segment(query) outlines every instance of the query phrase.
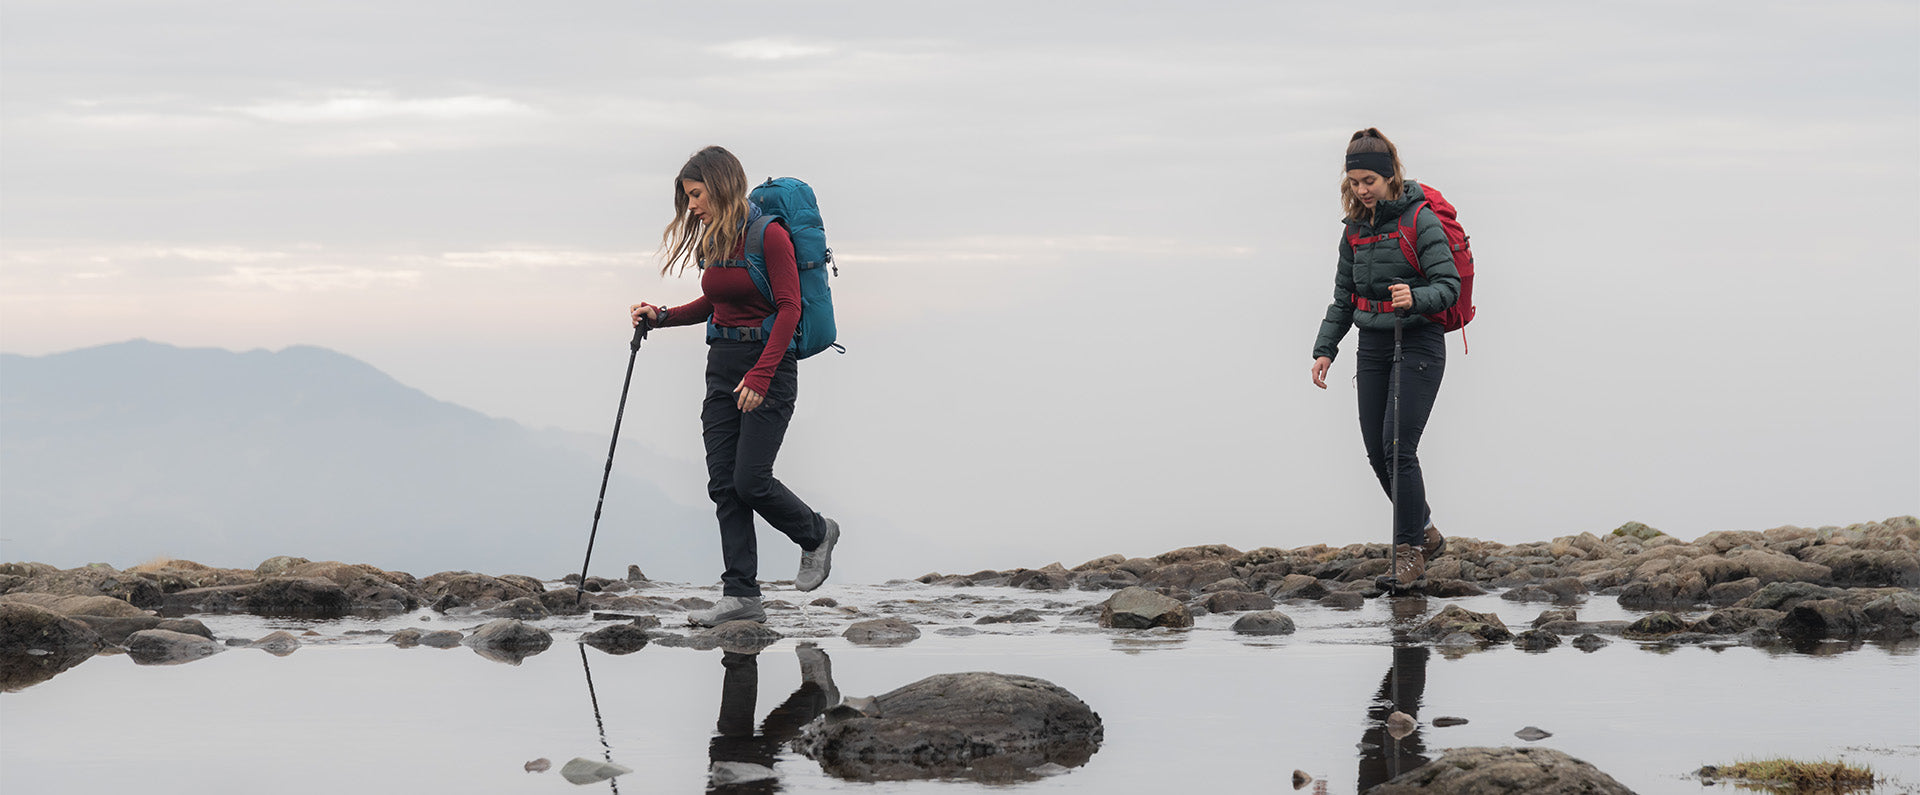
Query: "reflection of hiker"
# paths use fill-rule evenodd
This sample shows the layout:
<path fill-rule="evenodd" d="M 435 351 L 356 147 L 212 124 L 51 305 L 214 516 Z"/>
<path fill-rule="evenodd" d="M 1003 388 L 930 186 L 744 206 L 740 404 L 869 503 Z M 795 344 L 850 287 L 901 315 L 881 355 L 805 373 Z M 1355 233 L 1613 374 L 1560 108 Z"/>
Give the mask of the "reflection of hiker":
<path fill-rule="evenodd" d="M 762 721 L 756 733 L 753 721 L 758 690 L 757 654 L 723 652 L 722 663 L 725 670 L 716 736 L 710 741 L 710 772 L 709 792 L 740 793 L 775 792 L 778 784 L 773 767 L 779 748 L 798 735 L 801 728 L 841 699 L 832 679 L 830 661 L 825 652 L 805 643 L 796 649 L 802 677 L 801 685 Z"/>
<path fill-rule="evenodd" d="M 1392 649 L 1393 661 L 1368 711 L 1367 728 L 1362 739 L 1356 792 L 1361 792 L 1428 763 L 1417 721 L 1395 726 L 1388 720 L 1395 711 L 1417 719 L 1425 682 L 1425 673 L 1429 650 L 1424 646 L 1397 646 Z"/>
<path fill-rule="evenodd" d="M 802 592 L 816 588 L 826 579 L 839 533 L 837 521 L 821 516 L 773 476 L 773 465 L 793 413 L 797 395 L 797 356 L 789 347 L 800 320 L 802 302 L 794 243 L 784 222 L 765 223 L 761 249 L 764 271 L 748 267 L 748 228 L 760 213 L 749 203 L 746 177 L 740 162 L 726 149 L 712 145 L 691 156 L 674 181 L 675 217 L 663 234 L 664 273 L 682 272 L 689 263 L 700 269 L 702 297 L 671 309 L 643 302 L 629 307 L 633 322 L 667 326 L 710 323 L 705 396 L 701 414 L 711 497 L 716 506 L 724 563 L 723 596 L 713 608 L 689 613 L 690 622 L 707 626 L 740 619 L 763 621 L 754 520 L 755 512 L 803 549 L 796 585 Z M 763 295 L 754 278 L 763 272 L 772 298 Z"/>
<path fill-rule="evenodd" d="M 1422 206 L 1411 225 L 1415 235 L 1412 248 L 1421 266 L 1416 270 L 1401 249 L 1399 232 L 1402 213 L 1427 198 L 1421 184 L 1406 179 L 1394 145 L 1375 128 L 1355 132 L 1347 149 L 1341 195 L 1348 230 L 1340 245 L 1333 299 L 1321 324 L 1313 353 L 1312 382 L 1323 389 L 1339 343 L 1352 325 L 1360 328 L 1355 377 L 1362 434 L 1370 463 L 1383 488 L 1392 496 L 1398 480 L 1398 498 L 1393 521 L 1394 575 L 1401 587 L 1413 585 L 1424 573 L 1426 562 L 1444 549 L 1444 539 L 1432 523 L 1417 452 L 1419 441 L 1441 384 L 1446 357 L 1442 326 L 1424 317 L 1452 306 L 1460 295 L 1461 281 L 1441 222 L 1431 207 Z M 1399 429 L 1390 423 L 1389 390 L 1394 361 L 1396 311 L 1404 315 L 1404 356 L 1401 366 Z M 1389 446 L 1398 439 L 1397 458 Z"/>

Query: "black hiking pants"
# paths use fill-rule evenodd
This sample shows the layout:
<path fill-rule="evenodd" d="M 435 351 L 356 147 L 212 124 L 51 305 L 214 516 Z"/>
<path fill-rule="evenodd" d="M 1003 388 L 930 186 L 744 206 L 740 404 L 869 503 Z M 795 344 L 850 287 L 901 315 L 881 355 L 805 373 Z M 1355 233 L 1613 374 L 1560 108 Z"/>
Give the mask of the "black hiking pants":
<path fill-rule="evenodd" d="M 824 539 L 824 526 L 818 514 L 773 476 L 774 463 L 793 413 L 797 395 L 797 359 L 789 351 L 776 370 L 762 404 L 750 412 L 740 412 L 734 390 L 759 359 L 765 343 L 716 340 L 709 345 L 705 395 L 701 413 L 710 496 L 716 507 L 725 569 L 722 578 L 725 596 L 759 596 L 756 532 L 753 517 L 756 513 L 806 551 L 818 547 Z"/>
<path fill-rule="evenodd" d="M 1430 515 L 1418 453 L 1420 439 L 1436 399 L 1444 374 L 1446 353 L 1443 328 L 1433 323 L 1410 323 L 1403 329 L 1398 440 L 1398 472 L 1393 471 L 1393 408 L 1390 402 L 1394 344 L 1392 331 L 1360 329 L 1356 375 L 1360 425 L 1370 464 L 1383 488 L 1391 499 L 1395 477 L 1399 479 L 1399 502 L 1393 520 L 1393 543 L 1423 546 Z"/>

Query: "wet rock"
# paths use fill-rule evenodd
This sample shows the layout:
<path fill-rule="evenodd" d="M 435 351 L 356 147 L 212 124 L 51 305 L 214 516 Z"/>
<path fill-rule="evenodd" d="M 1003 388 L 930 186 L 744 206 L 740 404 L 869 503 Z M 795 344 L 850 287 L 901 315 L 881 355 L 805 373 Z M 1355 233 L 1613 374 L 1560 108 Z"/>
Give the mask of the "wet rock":
<path fill-rule="evenodd" d="M 39 593 L 10 593 L 0 597 L 0 602 L 12 602 L 34 605 L 63 616 L 134 617 L 144 617 L 152 614 L 121 599 L 106 596 Z"/>
<path fill-rule="evenodd" d="M 335 583 L 345 592 L 351 610 L 363 613 L 373 612 L 388 613 L 409 611 L 419 607 L 419 600 L 412 590 L 419 586 L 414 577 L 404 572 L 389 572 L 367 564 L 349 564 L 336 561 L 307 561 L 286 566 L 286 577 L 323 579 Z M 263 581 L 279 578 L 263 576 Z"/>
<path fill-rule="evenodd" d="M 1727 606 L 1732 605 L 1756 593 L 1763 586 L 1758 577 L 1748 577 L 1741 579 L 1720 583 L 1709 587 L 1707 594 L 1707 601 L 1714 606 Z"/>
<path fill-rule="evenodd" d="M 1666 572 L 1647 579 L 1638 580 L 1625 584 L 1618 598 L 1621 606 L 1633 609 L 1651 609 L 1691 606 L 1704 600 L 1708 589 L 1707 581 L 1697 571 L 1680 574 Z"/>
<path fill-rule="evenodd" d="M 292 572 L 295 567 L 312 562 L 304 557 L 282 556 L 274 556 L 264 561 L 256 567 L 255 572 L 262 577 L 284 576 Z"/>
<path fill-rule="evenodd" d="M 716 648 L 743 653 L 756 653 L 784 637 L 780 633 L 758 622 L 741 620 L 722 623 L 718 626 L 697 632 L 686 639 L 686 646 L 703 650 Z M 664 637 L 650 636 L 653 641 L 669 646 Z"/>
<path fill-rule="evenodd" d="M 1201 602 L 1210 613 L 1220 613 L 1270 610 L 1275 607 L 1274 601 L 1265 594 L 1242 591 L 1220 591 L 1209 594 Z"/>
<path fill-rule="evenodd" d="M 1862 549 L 1849 545 L 1830 545 L 1811 546 L 1801 551 L 1800 558 L 1809 564 L 1826 568 L 1829 573 L 1823 580 L 1838 585 L 1850 586 L 1920 588 L 1920 556 L 1909 550 Z"/>
<path fill-rule="evenodd" d="M 1551 733 L 1533 726 L 1528 726 L 1515 732 L 1514 736 L 1525 741 L 1532 742 L 1540 740 L 1552 736 Z"/>
<path fill-rule="evenodd" d="M 396 631 L 385 642 L 397 645 L 402 648 L 408 648 L 420 644 L 425 631 L 415 628 L 410 628 Z"/>
<path fill-rule="evenodd" d="M 1126 561 L 1125 555 L 1111 554 L 1092 559 L 1074 567 L 1071 571 L 1078 572 L 1085 572 L 1100 569 L 1110 569 Z"/>
<path fill-rule="evenodd" d="M 865 781 L 898 780 L 925 778 L 965 778 L 993 782 L 1026 781 L 1038 777 L 1031 769 L 1050 764 L 1072 769 L 1085 764 L 1101 743 L 1103 730 L 1099 716 L 1073 694 L 1048 681 L 1026 676 L 978 672 L 935 675 L 874 698 L 865 708 L 824 715 L 807 726 L 792 747 L 821 764 L 823 770 L 837 778 Z"/>
<path fill-rule="evenodd" d="M 1622 634 L 1630 638 L 1653 638 L 1686 630 L 1686 623 L 1673 614 L 1666 612 L 1657 612 L 1645 616 L 1631 623 Z"/>
<path fill-rule="evenodd" d="M 1273 587 L 1271 594 L 1275 599 L 1297 599 L 1316 600 L 1325 596 L 1330 591 L 1318 578 L 1304 574 L 1290 574 Z"/>
<path fill-rule="evenodd" d="M 1599 634 L 1604 635 L 1622 635 L 1631 623 L 1624 620 L 1592 621 L 1553 621 L 1536 628 L 1559 635 Z"/>
<path fill-rule="evenodd" d="M 536 581 L 530 589 L 525 582 L 469 572 L 441 572 L 421 580 L 418 586 L 420 596 L 440 610 L 469 605 L 484 599 L 504 602 L 535 595 L 545 589 Z"/>
<path fill-rule="evenodd" d="M 1221 544 L 1207 544 L 1181 548 L 1164 553 L 1153 558 L 1154 562 L 1161 565 L 1176 564 L 1195 561 L 1211 561 L 1219 559 L 1232 559 L 1241 557 L 1244 553 L 1230 546 Z"/>
<path fill-rule="evenodd" d="M 1550 623 L 1559 622 L 1570 622 L 1577 621 L 1577 611 L 1570 609 L 1550 609 L 1544 611 L 1532 621 L 1531 626 L 1536 629 Z"/>
<path fill-rule="evenodd" d="M 287 577 L 263 580 L 251 588 L 245 598 L 246 611 L 257 615 L 326 618 L 337 618 L 348 614 L 352 608 L 352 600 L 343 587 L 328 579 L 316 577 Z"/>
<path fill-rule="evenodd" d="M 1337 609 L 1354 609 L 1364 605 L 1365 597 L 1362 593 L 1354 591 L 1340 591 L 1331 593 L 1316 601 L 1321 606 Z"/>
<path fill-rule="evenodd" d="M 577 615 L 587 612 L 589 606 L 609 599 L 605 596 L 582 598 L 578 589 L 567 587 L 541 592 L 531 597 L 548 615 Z M 517 603 L 521 600 L 510 600 L 507 604 Z M 606 591 L 615 590 L 610 588 Z"/>
<path fill-rule="evenodd" d="M 1412 734 L 1418 727 L 1417 721 L 1409 715 L 1397 710 L 1390 714 L 1385 722 L 1387 733 L 1396 740 L 1403 739 Z"/>
<path fill-rule="evenodd" d="M 898 618 L 888 617 L 857 622 L 851 625 L 843 632 L 843 636 L 853 643 L 865 645 L 896 645 L 909 642 L 921 637 L 921 631 L 909 622 Z"/>
<path fill-rule="evenodd" d="M 577 757 L 564 764 L 560 772 L 562 777 L 571 783 L 578 785 L 591 784 L 632 773 L 632 769 L 609 762 Z"/>
<path fill-rule="evenodd" d="M 631 564 L 627 567 L 625 579 L 630 583 L 641 583 L 650 581 L 641 569 L 635 564 Z"/>
<path fill-rule="evenodd" d="M 1862 635 L 1871 623 L 1860 609 L 1836 599 L 1813 599 L 1802 601 L 1792 607 L 1772 628 L 1782 636 L 1791 640 L 1805 641 L 1832 638 L 1853 638 Z"/>
<path fill-rule="evenodd" d="M 165 630 L 154 629 L 136 632 L 128 636 L 126 644 L 128 655 L 135 663 L 142 665 L 171 665 L 199 660 L 223 650 L 221 645 L 209 639 L 196 635 Z"/>
<path fill-rule="evenodd" d="M 969 626 L 955 626 L 942 628 L 935 630 L 935 634 L 946 636 L 969 636 L 981 634 L 979 630 Z"/>
<path fill-rule="evenodd" d="M 1573 647 L 1584 652 L 1592 652 L 1609 645 L 1610 641 L 1593 634 L 1581 634 L 1570 643 Z"/>
<path fill-rule="evenodd" d="M 1157 586 L 1168 586 L 1177 588 L 1190 589 L 1233 576 L 1233 570 L 1229 564 L 1221 560 L 1199 560 L 1191 562 L 1172 563 L 1160 566 L 1140 576 L 1143 584 Z"/>
<path fill-rule="evenodd" d="M 1042 613 L 1031 608 L 1023 608 L 1009 614 L 981 617 L 973 623 L 980 625 L 1006 623 L 1030 623 L 1042 621 L 1044 617 Z"/>
<path fill-rule="evenodd" d="M 1687 626 L 1688 631 L 1715 634 L 1728 635 L 1740 633 L 1758 627 L 1772 629 L 1785 614 L 1783 611 L 1728 607 L 1716 611 L 1698 620 Z"/>
<path fill-rule="evenodd" d="M 500 618 L 483 625 L 460 642 L 464 645 L 474 648 L 518 653 L 524 656 L 535 654 L 548 648 L 552 642 L 551 634 L 547 630 L 526 624 L 518 619 Z"/>
<path fill-rule="evenodd" d="M 1190 610 L 1179 601 L 1142 588 L 1130 587 L 1118 592 L 1104 603 L 1099 621 L 1100 627 L 1142 629 L 1156 627 L 1191 627 L 1193 622 Z"/>
<path fill-rule="evenodd" d="M 134 632 L 159 628 L 162 621 L 158 616 L 144 615 L 132 617 L 73 616 L 74 620 L 79 621 L 98 634 L 105 643 L 116 645 L 124 645 L 126 638 Z"/>
<path fill-rule="evenodd" d="M 644 648 L 648 641 L 647 631 L 633 624 L 617 624 L 598 629 L 582 636 L 580 642 L 610 654 L 619 655 L 629 654 Z"/>
<path fill-rule="evenodd" d="M 1056 563 L 1041 569 L 1019 571 L 1008 579 L 1008 586 L 1024 589 L 1053 591 L 1069 589 L 1073 584 L 1073 574 Z"/>
<path fill-rule="evenodd" d="M 1538 629 L 1532 629 L 1520 633 L 1514 637 L 1513 642 L 1516 647 L 1526 651 L 1545 651 L 1555 647 L 1560 644 L 1560 637 L 1553 633 Z"/>
<path fill-rule="evenodd" d="M 1436 579 L 1429 575 L 1424 591 L 1429 596 L 1437 598 L 1457 598 L 1481 595 L 1488 593 L 1485 589 L 1474 583 L 1458 579 Z"/>
<path fill-rule="evenodd" d="M 1267 610 L 1248 613 L 1239 617 L 1232 625 L 1232 631 L 1239 634 L 1261 636 L 1290 634 L 1296 631 L 1295 623 L 1290 617 L 1278 611 Z"/>
<path fill-rule="evenodd" d="M 532 597 L 519 597 L 483 611 L 483 615 L 516 619 L 524 621 L 541 619 L 550 616 L 549 612 L 539 599 Z"/>
<path fill-rule="evenodd" d="M 295 636 L 283 630 L 274 632 L 250 643 L 249 648 L 261 649 L 277 656 L 286 656 L 294 652 L 302 645 L 300 640 Z"/>
<path fill-rule="evenodd" d="M 1433 761 L 1368 790 L 1366 795 L 1484 795 L 1488 793 L 1525 793 L 1532 795 L 1633 795 L 1632 791 L 1590 764 L 1550 748 L 1499 748 L 1469 747 L 1449 749 Z"/>
<path fill-rule="evenodd" d="M 90 596 L 106 596 L 122 600 L 145 609 L 160 608 L 166 593 L 161 586 L 144 576 L 119 571 L 110 566 L 99 564 L 63 570 L 37 564 L 16 564 L 15 573 L 26 578 L 9 588 L 9 594 L 38 593 Z"/>
<path fill-rule="evenodd" d="M 1464 633 L 1485 642 L 1505 642 L 1511 638 L 1512 634 L 1496 614 L 1488 613 L 1477 613 L 1456 605 L 1449 605 L 1410 634 L 1413 640 L 1427 642 L 1457 633 Z"/>
<path fill-rule="evenodd" d="M 551 761 L 543 757 L 526 762 L 522 768 L 527 772 L 544 772 L 550 769 L 551 765 Z"/>
<path fill-rule="evenodd" d="M 1842 589 L 1797 582 L 1779 582 L 1765 585 L 1752 595 L 1735 603 L 1735 607 L 1785 611 L 1804 601 L 1818 599 L 1845 599 L 1848 593 Z"/>
<path fill-rule="evenodd" d="M 1431 725 L 1437 728 L 1443 728 L 1469 724 L 1468 719 L 1459 717 L 1447 716 L 1441 716 L 1435 718 L 1431 721 Z"/>
<path fill-rule="evenodd" d="M 830 608 L 839 606 L 839 602 L 831 597 L 819 597 L 809 602 L 809 606 L 826 607 Z"/>
<path fill-rule="evenodd" d="M 1373 558 L 1357 562 L 1343 571 L 1338 578 L 1340 581 L 1349 582 L 1361 580 L 1369 580 L 1389 573 L 1392 568 L 1392 561 L 1386 558 Z"/>
<path fill-rule="evenodd" d="M 1883 596 L 1868 602 L 1862 609 L 1868 620 L 1886 630 L 1892 637 L 1902 637 L 1920 632 L 1916 624 L 1920 622 L 1920 595 L 1910 591 L 1904 591 Z"/>
<path fill-rule="evenodd" d="M 1137 585 L 1140 581 L 1138 576 L 1127 571 L 1116 568 L 1109 568 L 1079 572 L 1074 575 L 1074 586 L 1080 590 L 1116 590 Z"/>
<path fill-rule="evenodd" d="M 462 645 L 464 637 L 460 632 L 452 630 L 440 630 L 425 633 L 418 638 L 418 644 L 434 648 L 450 648 Z"/>
<path fill-rule="evenodd" d="M 1298 790 L 1303 788 L 1314 780 L 1312 776 L 1301 770 L 1296 769 L 1292 775 L 1292 784 L 1294 789 Z"/>
<path fill-rule="evenodd" d="M 102 638 L 83 622 L 61 615 L 49 609 L 24 602 L 7 600 L 0 602 L 0 653 L 25 653 L 31 650 L 50 652 L 65 650 L 82 650 L 89 656 L 103 646 Z"/>

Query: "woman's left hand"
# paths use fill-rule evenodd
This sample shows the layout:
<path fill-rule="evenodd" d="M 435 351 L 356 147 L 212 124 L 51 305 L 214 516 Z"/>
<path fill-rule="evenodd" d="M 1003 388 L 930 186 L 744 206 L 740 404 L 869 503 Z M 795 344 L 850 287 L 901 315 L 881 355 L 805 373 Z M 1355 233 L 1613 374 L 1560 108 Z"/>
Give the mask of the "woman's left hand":
<path fill-rule="evenodd" d="M 764 396 L 760 393 L 748 388 L 743 380 L 734 391 L 737 397 L 736 405 L 741 412 L 750 412 L 763 403 Z"/>
<path fill-rule="evenodd" d="M 1392 308 L 1396 310 L 1407 310 L 1412 308 L 1413 304 L 1410 285 L 1402 284 L 1394 284 L 1389 287 Z"/>

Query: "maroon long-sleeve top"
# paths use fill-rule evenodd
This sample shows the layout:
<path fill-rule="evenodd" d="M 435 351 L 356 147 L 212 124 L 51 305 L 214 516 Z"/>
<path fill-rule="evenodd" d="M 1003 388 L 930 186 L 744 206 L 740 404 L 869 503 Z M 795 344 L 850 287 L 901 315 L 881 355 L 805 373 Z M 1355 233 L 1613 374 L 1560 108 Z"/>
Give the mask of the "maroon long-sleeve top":
<path fill-rule="evenodd" d="M 766 225 L 763 248 L 767 276 L 774 299 L 771 305 L 755 285 L 746 268 L 728 267 L 710 267 L 702 269 L 701 280 L 702 296 L 683 305 L 669 308 L 664 326 L 679 326 L 703 323 L 711 318 L 717 326 L 758 328 L 768 316 L 777 314 L 758 362 L 743 379 L 743 385 L 763 396 L 767 393 L 772 376 L 789 346 L 802 312 L 802 301 L 796 259 L 790 235 L 779 222 Z M 744 239 L 730 257 L 736 260 L 745 260 Z"/>

